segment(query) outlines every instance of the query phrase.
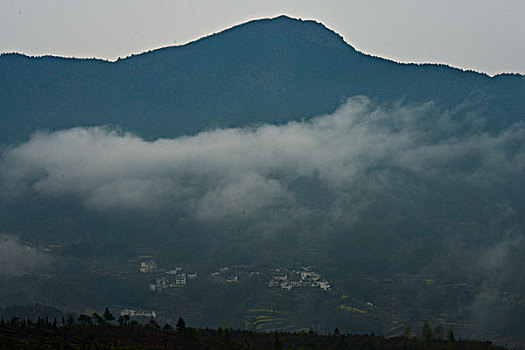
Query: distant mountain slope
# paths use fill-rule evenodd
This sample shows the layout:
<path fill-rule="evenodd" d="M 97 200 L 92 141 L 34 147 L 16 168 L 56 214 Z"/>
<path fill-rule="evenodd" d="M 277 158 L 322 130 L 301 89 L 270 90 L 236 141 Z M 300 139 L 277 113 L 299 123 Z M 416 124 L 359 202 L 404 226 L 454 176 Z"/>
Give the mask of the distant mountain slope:
<path fill-rule="evenodd" d="M 161 49 L 113 62 L 90 59 L 69 59 L 53 57 L 32 58 L 17 54 L 0 55 L 0 140 L 4 143 L 24 140 L 37 129 L 61 129 L 75 126 L 116 125 L 147 138 L 170 137 L 195 133 L 207 128 L 240 126 L 263 122 L 281 123 L 331 112 L 349 97 L 359 94 L 388 100 L 433 101 L 447 108 L 469 99 L 475 102 L 483 95 L 483 110 L 492 115 L 491 126 L 496 128 L 522 118 L 525 113 L 525 77 L 516 75 L 490 77 L 441 65 L 401 64 L 359 53 L 336 34 L 317 22 L 297 20 L 282 16 L 278 18 L 252 21 L 182 46 Z"/>

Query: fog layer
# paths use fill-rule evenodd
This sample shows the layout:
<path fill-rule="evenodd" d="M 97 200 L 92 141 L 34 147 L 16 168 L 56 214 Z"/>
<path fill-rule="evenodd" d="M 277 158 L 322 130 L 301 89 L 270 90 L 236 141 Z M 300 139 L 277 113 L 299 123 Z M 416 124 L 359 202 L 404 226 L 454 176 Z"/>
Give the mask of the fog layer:
<path fill-rule="evenodd" d="M 308 121 L 244 128 L 211 130 L 192 136 L 148 142 L 137 136 L 103 127 L 83 128 L 37 133 L 27 142 L 3 151 L 0 166 L 1 192 L 5 202 L 30 197 L 75 198 L 89 210 L 136 214 L 156 212 L 171 217 L 189 217 L 198 222 L 243 222 L 256 235 L 310 232 L 317 234 L 336 231 L 352 237 L 356 223 L 362 235 L 391 236 L 408 235 L 414 250 L 419 249 L 417 238 L 438 235 L 450 259 L 479 260 L 479 256 L 469 256 L 460 247 L 470 245 L 487 258 L 472 264 L 485 274 L 497 273 L 498 266 L 506 266 L 507 256 L 513 247 L 523 245 L 523 176 L 525 172 L 525 124 L 518 123 L 496 134 L 484 127 L 487 116 L 468 103 L 449 111 L 440 110 L 432 103 L 420 105 L 382 105 L 362 96 L 350 99 L 333 114 L 321 116 Z"/>

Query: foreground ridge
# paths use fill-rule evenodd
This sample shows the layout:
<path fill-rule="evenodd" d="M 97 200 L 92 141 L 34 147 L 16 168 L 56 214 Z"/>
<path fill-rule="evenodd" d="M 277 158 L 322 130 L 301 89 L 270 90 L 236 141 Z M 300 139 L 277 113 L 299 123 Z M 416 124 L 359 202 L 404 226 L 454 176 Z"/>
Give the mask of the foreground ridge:
<path fill-rule="evenodd" d="M 506 349 L 503 347 L 494 345 L 490 341 L 484 342 L 472 340 L 455 340 L 451 333 L 447 340 L 433 338 L 424 334 L 418 337 L 402 336 L 388 338 L 373 335 L 340 334 L 337 327 L 333 334 L 319 334 L 311 330 L 303 333 L 277 332 L 261 333 L 220 327 L 216 329 L 186 327 L 184 320 L 180 317 L 175 329 L 168 324 L 161 327 L 153 318 L 145 326 L 135 321 L 119 320 L 120 326 L 111 325 L 111 318 L 97 316 L 97 327 L 91 321 L 90 317 L 79 317 L 79 321 L 86 324 L 76 324 L 74 319 L 62 320 L 62 325 L 55 319 L 52 323 L 47 319 L 39 319 L 35 322 L 28 320 L 20 320 L 15 317 L 6 323 L 3 319 L 0 323 L 0 349 L 100 349 L 157 349 L 161 348 L 178 349 L 444 349 Z"/>

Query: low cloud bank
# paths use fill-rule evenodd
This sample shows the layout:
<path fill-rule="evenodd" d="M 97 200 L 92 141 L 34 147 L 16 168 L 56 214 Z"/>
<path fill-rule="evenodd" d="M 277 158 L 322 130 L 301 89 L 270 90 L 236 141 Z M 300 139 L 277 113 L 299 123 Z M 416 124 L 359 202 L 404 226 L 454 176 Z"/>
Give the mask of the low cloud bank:
<path fill-rule="evenodd" d="M 514 181 L 525 173 L 525 126 L 516 125 L 497 135 L 481 132 L 474 127 L 465 129 L 464 122 L 455 122 L 450 113 L 439 111 L 431 104 L 416 106 L 378 106 L 363 96 L 351 99 L 335 113 L 302 123 L 294 122 L 281 126 L 264 125 L 256 128 L 215 130 L 193 136 L 147 142 L 136 136 L 100 127 L 71 129 L 52 133 L 38 132 L 28 142 L 3 152 L 0 168 L 3 195 L 8 199 L 29 193 L 52 197 L 75 196 L 87 207 L 103 210 L 113 209 L 158 210 L 165 208 L 190 208 L 191 214 L 201 218 L 220 218 L 226 215 L 257 215 L 266 209 L 276 206 L 292 208 L 297 205 L 297 193 L 291 190 L 291 184 L 299 178 L 316 179 L 335 201 L 350 205 L 362 202 L 369 193 L 385 191 L 403 176 L 438 182 L 468 183 L 481 190 Z"/>
<path fill-rule="evenodd" d="M 40 272 L 48 268 L 51 263 L 51 257 L 37 248 L 28 246 L 21 243 L 18 237 L 6 234 L 0 234 L 0 266 L 3 266 L 0 270 L 0 278 L 28 275 Z"/>
<path fill-rule="evenodd" d="M 87 208 L 105 212 L 114 211 L 135 213 L 156 212 L 190 217 L 203 222 L 237 221 L 250 224 L 254 231 L 272 230 L 282 232 L 284 226 L 293 230 L 314 230 L 321 232 L 334 229 L 349 231 L 356 222 L 366 220 L 383 223 L 386 230 L 395 232 L 400 223 L 417 222 L 416 235 L 430 228 L 433 233 L 445 232 L 460 244 L 477 239 L 473 232 L 482 227 L 478 235 L 495 245 L 505 241 L 504 233 L 511 229 L 515 238 L 523 236 L 523 180 L 525 172 L 525 126 L 520 122 L 497 134 L 484 129 L 483 117 L 467 104 L 451 111 L 442 111 L 431 103 L 420 105 L 382 105 L 363 97 L 353 97 L 334 113 L 303 122 L 291 122 L 282 126 L 267 125 L 251 128 L 221 129 L 204 132 L 194 136 L 148 142 L 136 136 L 102 127 L 70 129 L 51 133 L 39 131 L 28 142 L 3 151 L 0 167 L 1 195 L 8 202 L 27 196 L 40 196 L 50 198 L 76 198 Z M 486 256 L 498 260 L 508 250 L 504 244 Z M 478 225 L 459 238 L 458 226 Z"/>

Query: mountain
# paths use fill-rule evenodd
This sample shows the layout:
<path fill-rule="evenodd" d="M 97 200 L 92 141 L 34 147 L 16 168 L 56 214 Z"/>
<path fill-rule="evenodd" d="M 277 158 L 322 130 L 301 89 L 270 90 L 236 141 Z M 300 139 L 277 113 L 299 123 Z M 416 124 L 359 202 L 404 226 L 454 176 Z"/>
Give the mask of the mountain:
<path fill-rule="evenodd" d="M 491 127 L 499 129 L 522 117 L 525 112 L 525 77 L 517 75 L 501 75 L 491 78 L 486 75 L 439 65 L 401 64 L 363 54 L 355 50 L 338 35 L 317 22 L 282 17 L 252 21 L 182 46 L 164 48 L 112 62 L 98 60 L 51 57 L 28 57 L 18 54 L 0 55 L 0 140 L 4 143 L 24 141 L 38 129 L 57 130 L 76 126 L 115 125 L 149 139 L 194 134 L 210 128 L 255 125 L 262 123 L 283 123 L 332 112 L 347 99 L 355 95 L 363 95 L 388 101 L 423 102 L 433 101 L 446 108 L 468 100 L 477 101 L 481 95 L 488 98 L 482 108 L 489 114 L 506 113 L 490 120 Z"/>
<path fill-rule="evenodd" d="M 253 21 L 179 47 L 169 47 L 112 62 L 5 54 L 0 57 L 0 306 L 27 305 L 27 310 L 40 311 L 31 305 L 49 305 L 69 313 L 88 313 L 106 308 L 134 315 L 156 315 L 158 322 L 174 322 L 180 315 L 199 328 L 223 325 L 255 331 L 334 331 L 398 335 L 418 331 L 425 320 L 439 333 L 451 329 L 457 337 L 492 339 L 500 344 L 525 348 L 525 190 L 525 76 L 515 75 L 490 76 L 440 65 L 401 64 L 359 53 L 336 34 L 317 22 L 280 18 Z"/>

